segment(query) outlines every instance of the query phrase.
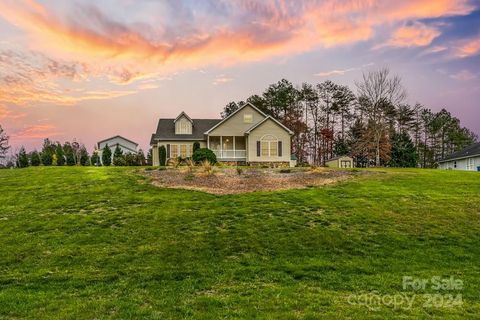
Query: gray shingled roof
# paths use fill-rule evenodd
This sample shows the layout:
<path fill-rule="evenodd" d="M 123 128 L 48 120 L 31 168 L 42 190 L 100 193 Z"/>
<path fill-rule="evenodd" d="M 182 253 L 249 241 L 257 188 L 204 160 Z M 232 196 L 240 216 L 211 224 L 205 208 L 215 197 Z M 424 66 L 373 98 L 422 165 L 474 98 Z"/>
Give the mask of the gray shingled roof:
<path fill-rule="evenodd" d="M 469 157 L 472 156 L 479 156 L 480 154 L 480 143 L 476 143 L 469 146 L 468 146 L 462 150 L 456 152 L 446 157 L 442 160 L 439 162 L 444 162 L 444 161 L 456 159 Z"/>
<path fill-rule="evenodd" d="M 191 135 L 184 135 L 186 134 L 178 135 L 175 134 L 175 126 L 174 119 L 160 119 L 158 123 L 157 129 L 155 134 L 152 134 L 150 144 L 153 145 L 155 140 L 204 140 L 204 133 L 219 122 L 222 120 L 220 119 L 193 119 L 193 126 Z"/>

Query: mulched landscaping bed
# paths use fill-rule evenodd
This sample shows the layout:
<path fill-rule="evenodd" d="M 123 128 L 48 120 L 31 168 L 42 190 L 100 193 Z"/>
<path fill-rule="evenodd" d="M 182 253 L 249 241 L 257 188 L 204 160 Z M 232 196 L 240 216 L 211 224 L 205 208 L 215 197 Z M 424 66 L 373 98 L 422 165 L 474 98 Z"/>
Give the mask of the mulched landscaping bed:
<path fill-rule="evenodd" d="M 321 186 L 330 184 L 345 180 L 365 173 L 364 171 L 346 170 L 333 170 L 325 168 L 307 169 L 303 169 L 295 168 L 291 170 L 246 168 L 242 168 L 241 174 L 238 173 L 236 168 L 215 168 L 213 174 L 209 175 L 203 172 L 201 167 L 196 168 L 192 171 L 184 167 L 178 168 L 169 168 L 161 170 L 145 170 L 144 174 L 151 178 L 153 184 L 160 187 L 185 189 L 201 191 L 213 194 L 234 194 L 261 191 L 270 191 L 305 188 L 312 186 Z"/>

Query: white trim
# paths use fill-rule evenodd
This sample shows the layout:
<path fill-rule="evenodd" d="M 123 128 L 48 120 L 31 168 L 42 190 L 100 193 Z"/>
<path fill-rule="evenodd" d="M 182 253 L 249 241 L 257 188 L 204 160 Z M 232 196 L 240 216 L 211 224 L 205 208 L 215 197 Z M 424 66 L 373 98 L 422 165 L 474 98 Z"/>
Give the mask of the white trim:
<path fill-rule="evenodd" d="M 457 160 L 467 159 L 471 158 L 480 157 L 480 154 L 473 154 L 475 155 L 470 155 L 466 156 L 458 157 L 450 159 L 443 160 L 439 160 L 439 163 L 444 163 Z"/>
<path fill-rule="evenodd" d="M 234 112 L 228 116 L 224 119 L 223 119 L 218 123 L 203 134 L 208 134 L 213 130 L 230 118 L 237 113 L 247 106 L 249 106 L 253 108 L 263 116 L 265 117 L 269 117 L 268 116 L 255 106 L 249 102 L 247 102 Z"/>
<path fill-rule="evenodd" d="M 193 124 L 193 120 L 183 111 L 174 119 L 174 123 L 180 118 L 183 116 L 185 116 L 187 119 L 188 120 Z"/>
<path fill-rule="evenodd" d="M 292 131 L 285 126 L 277 120 L 274 118 L 270 116 L 267 116 L 266 118 L 254 125 L 249 129 L 245 132 L 245 134 L 249 134 L 250 132 L 254 130 L 262 124 L 269 119 L 273 120 L 275 123 L 284 129 L 291 135 L 293 135 L 293 131 Z"/>
<path fill-rule="evenodd" d="M 279 138 L 278 137 L 272 134 L 266 134 L 260 138 L 260 155 L 261 157 L 265 156 L 262 154 L 262 142 L 268 143 L 268 157 L 278 157 L 278 142 L 282 140 L 277 139 Z M 277 154 L 273 156 L 271 154 L 271 147 L 272 143 L 276 144 L 276 146 Z M 275 139 L 274 141 L 269 139 L 270 140 L 262 141 L 266 136 L 270 136 L 274 138 Z"/>

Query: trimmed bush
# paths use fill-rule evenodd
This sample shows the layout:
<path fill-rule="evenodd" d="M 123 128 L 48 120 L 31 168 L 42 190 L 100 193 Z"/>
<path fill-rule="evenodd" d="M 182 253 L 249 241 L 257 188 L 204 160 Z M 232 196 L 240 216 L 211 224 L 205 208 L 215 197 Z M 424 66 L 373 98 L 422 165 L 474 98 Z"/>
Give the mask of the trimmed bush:
<path fill-rule="evenodd" d="M 193 154 L 192 158 L 196 163 L 200 163 L 206 160 L 208 160 L 211 164 L 215 164 L 217 161 L 216 155 L 215 155 L 213 151 L 207 148 L 199 148 L 201 149 L 197 149 Z"/>
<path fill-rule="evenodd" d="M 159 147 L 159 165 L 161 166 L 165 166 L 166 164 L 166 149 L 163 145 Z"/>
<path fill-rule="evenodd" d="M 193 153 L 199 149 L 200 149 L 200 143 L 197 141 L 193 143 Z"/>

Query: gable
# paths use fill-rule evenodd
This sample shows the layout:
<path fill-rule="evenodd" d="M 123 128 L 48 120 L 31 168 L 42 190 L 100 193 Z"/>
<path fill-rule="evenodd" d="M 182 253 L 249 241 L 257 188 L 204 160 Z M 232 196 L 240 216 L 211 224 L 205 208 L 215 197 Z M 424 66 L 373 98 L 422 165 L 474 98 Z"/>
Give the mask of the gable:
<path fill-rule="evenodd" d="M 184 134 L 191 135 L 192 133 L 192 120 L 185 115 L 181 115 L 180 117 L 175 120 L 175 134 L 182 135 L 186 135 Z"/>
<path fill-rule="evenodd" d="M 261 121 L 265 119 L 265 116 L 249 104 L 247 104 L 241 108 L 236 112 L 227 118 L 222 121 L 218 126 L 212 129 L 207 133 L 211 136 L 243 136 L 246 131 L 253 126 Z"/>
<path fill-rule="evenodd" d="M 252 128 L 247 131 L 247 134 L 253 136 L 253 135 L 257 136 L 261 136 L 269 134 L 269 135 L 273 135 L 278 138 L 279 137 L 290 137 L 290 132 L 283 126 L 278 123 L 273 119 L 271 117 L 267 117 L 266 119 Z"/>

